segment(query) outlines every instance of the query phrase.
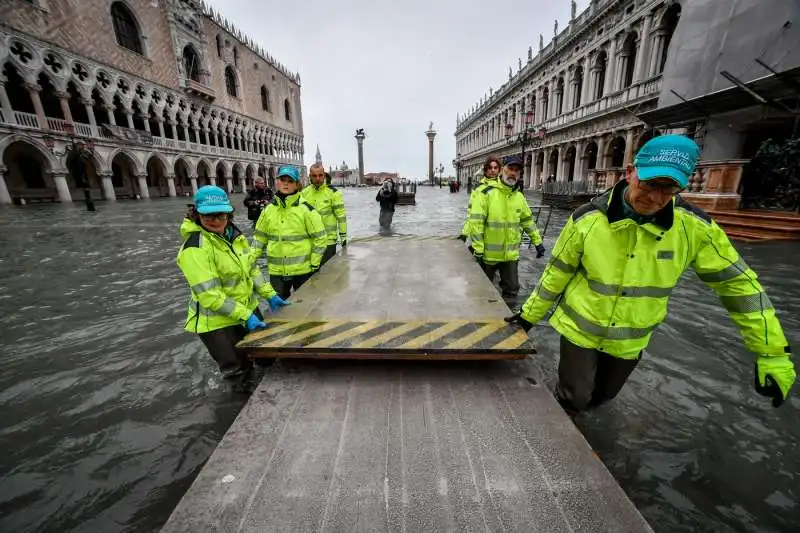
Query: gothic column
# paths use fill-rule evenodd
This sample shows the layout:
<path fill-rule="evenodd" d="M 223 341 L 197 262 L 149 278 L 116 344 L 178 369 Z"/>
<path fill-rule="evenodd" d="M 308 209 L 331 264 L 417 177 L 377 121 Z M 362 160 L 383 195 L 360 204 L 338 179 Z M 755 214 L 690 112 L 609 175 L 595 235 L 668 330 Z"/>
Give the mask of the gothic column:
<path fill-rule="evenodd" d="M 225 180 L 226 182 L 226 189 L 229 194 L 233 194 L 233 178 L 230 176 L 226 176 Z"/>
<path fill-rule="evenodd" d="M 197 193 L 198 188 L 197 177 L 189 177 L 190 181 L 193 195 Z"/>
<path fill-rule="evenodd" d="M 115 109 L 113 105 L 104 104 L 104 109 L 106 110 L 108 118 L 109 124 L 112 126 L 116 126 L 115 116 L 114 115 L 114 109 Z"/>
<path fill-rule="evenodd" d="M 9 100 L 5 86 L 6 81 L 1 79 L 0 80 L 0 107 L 2 108 L 6 121 L 11 122 L 13 119 L 13 109 Z"/>
<path fill-rule="evenodd" d="M 175 183 L 175 176 L 167 176 L 166 178 L 168 186 L 168 193 L 170 197 L 176 197 L 177 195 Z"/>
<path fill-rule="evenodd" d="M 42 88 L 35 84 L 27 84 L 26 82 L 25 87 L 28 92 L 36 113 L 40 129 L 46 129 L 48 128 L 45 114 L 39 94 Z"/>
<path fill-rule="evenodd" d="M 103 193 L 103 197 L 105 200 L 112 201 L 116 200 L 116 196 L 112 178 L 112 174 L 108 173 L 100 174 L 99 176 L 101 180 L 101 185 Z"/>
<path fill-rule="evenodd" d="M 59 100 L 60 107 L 67 123 L 74 125 L 74 122 L 70 107 L 69 106 L 69 93 L 57 92 L 55 94 Z"/>
<path fill-rule="evenodd" d="M 8 205 L 12 204 L 12 199 L 6 184 L 5 175 L 7 171 L 7 168 L 3 166 L 0 166 L 0 205 Z"/>
<path fill-rule="evenodd" d="M 141 174 L 137 176 L 138 180 L 138 186 L 141 199 L 146 199 L 150 198 L 148 185 L 146 180 L 147 176 L 145 174 Z"/>
<path fill-rule="evenodd" d="M 141 114 L 139 117 L 143 122 L 145 131 L 149 132 L 147 133 L 152 133 L 150 128 L 149 119 L 149 115 L 145 114 Z"/>
<path fill-rule="evenodd" d="M 185 142 L 189 142 L 188 129 L 187 125 L 183 123 L 181 123 L 180 126 L 184 136 Z"/>
<path fill-rule="evenodd" d="M 56 187 L 60 203 L 71 203 L 72 201 L 71 195 L 68 184 L 66 172 L 52 172 L 51 175 Z"/>
<path fill-rule="evenodd" d="M 583 75 L 581 97 L 579 104 L 581 106 L 585 105 L 594 99 L 589 97 L 590 88 L 590 79 L 594 72 L 594 69 L 590 69 L 589 65 L 590 63 L 590 57 L 591 56 L 587 55 L 584 62 Z"/>
<path fill-rule="evenodd" d="M 133 116 L 133 111 L 131 110 L 127 110 L 126 108 L 125 112 L 128 126 L 129 129 L 135 129 L 134 125 Z"/>
<path fill-rule="evenodd" d="M 548 181 L 550 176 L 550 170 L 549 166 L 550 162 L 550 155 L 552 148 L 548 148 L 544 150 L 543 176 L 542 177 L 543 183 Z"/>
<path fill-rule="evenodd" d="M 664 54 L 666 53 L 664 47 L 666 40 L 666 32 L 663 30 L 658 30 L 655 35 L 654 40 L 653 48 L 650 59 L 650 65 L 649 72 L 650 76 L 654 76 L 660 73 L 660 69 Z"/>
<path fill-rule="evenodd" d="M 240 175 L 239 180 L 239 184 L 242 190 L 242 192 L 247 192 L 247 190 L 246 175 Z"/>
<path fill-rule="evenodd" d="M 200 131 L 203 144 L 207 145 L 209 144 L 208 137 L 208 130 L 205 126 Z"/>
<path fill-rule="evenodd" d="M 172 139 L 175 140 L 177 139 L 177 132 L 176 130 L 174 121 L 170 119 L 170 120 L 167 121 L 171 135 Z"/>
<path fill-rule="evenodd" d="M 596 169 L 606 169 L 605 152 L 605 136 L 600 136 L 597 141 L 597 156 Z"/>
<path fill-rule="evenodd" d="M 584 153 L 587 144 L 586 140 L 582 139 L 576 143 L 575 177 L 575 181 L 584 181 L 585 167 Z"/>
<path fill-rule="evenodd" d="M 163 117 L 159 116 L 157 116 L 157 121 L 159 133 L 160 138 L 166 138 Z"/>
<path fill-rule="evenodd" d="M 624 159 L 623 166 L 626 167 L 632 164 L 633 160 L 634 152 L 634 136 L 635 128 L 630 128 L 632 129 L 627 130 L 625 139 L 626 143 Z"/>
<path fill-rule="evenodd" d="M 99 132 L 97 126 L 95 114 L 94 115 L 93 102 L 89 99 L 81 99 L 81 103 L 84 105 L 89 121 L 92 131 L 94 136 L 99 136 Z"/>
<path fill-rule="evenodd" d="M 650 49 L 649 45 L 652 36 L 650 34 L 651 16 L 647 15 L 644 19 L 642 29 L 640 33 L 639 46 L 637 53 L 637 62 L 634 74 L 634 82 L 641 81 L 649 77 L 648 72 Z"/>
<path fill-rule="evenodd" d="M 607 54 L 607 61 L 605 81 L 603 90 L 603 94 L 607 96 L 614 91 L 613 86 L 615 78 L 615 68 L 617 60 L 616 45 L 616 36 L 613 36 L 610 42 Z"/>
<path fill-rule="evenodd" d="M 208 177 L 210 185 L 217 185 L 216 180 L 216 176 L 214 175 Z"/>

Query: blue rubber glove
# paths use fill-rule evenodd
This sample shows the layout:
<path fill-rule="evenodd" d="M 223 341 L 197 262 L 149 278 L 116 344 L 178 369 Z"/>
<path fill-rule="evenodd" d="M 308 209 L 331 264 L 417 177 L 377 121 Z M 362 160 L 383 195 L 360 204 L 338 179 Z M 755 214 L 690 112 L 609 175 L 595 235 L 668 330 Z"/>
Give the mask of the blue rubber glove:
<path fill-rule="evenodd" d="M 251 332 L 260 329 L 264 329 L 268 327 L 266 323 L 259 319 L 257 315 L 254 313 L 247 319 L 246 324 L 247 329 Z"/>
<path fill-rule="evenodd" d="M 285 306 L 290 305 L 290 302 L 284 300 L 278 295 L 274 295 L 268 299 L 268 303 L 270 307 L 271 311 L 275 311 L 281 307 Z"/>

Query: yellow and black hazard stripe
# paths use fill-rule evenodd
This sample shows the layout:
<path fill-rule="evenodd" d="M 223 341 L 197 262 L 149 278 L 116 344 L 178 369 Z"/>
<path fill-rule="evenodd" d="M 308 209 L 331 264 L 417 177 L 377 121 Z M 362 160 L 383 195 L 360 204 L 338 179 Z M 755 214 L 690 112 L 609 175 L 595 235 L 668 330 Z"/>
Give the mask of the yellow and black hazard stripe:
<path fill-rule="evenodd" d="M 525 355 L 536 351 L 524 331 L 501 320 L 476 321 L 472 320 L 380 321 L 369 320 L 353 321 L 336 320 L 328 321 L 272 321 L 269 328 L 249 335 L 239 343 L 238 348 L 254 353 L 279 355 L 284 352 L 313 355 L 318 353 L 335 354 L 358 353 L 393 354 L 442 354 L 449 353 L 472 354 Z"/>

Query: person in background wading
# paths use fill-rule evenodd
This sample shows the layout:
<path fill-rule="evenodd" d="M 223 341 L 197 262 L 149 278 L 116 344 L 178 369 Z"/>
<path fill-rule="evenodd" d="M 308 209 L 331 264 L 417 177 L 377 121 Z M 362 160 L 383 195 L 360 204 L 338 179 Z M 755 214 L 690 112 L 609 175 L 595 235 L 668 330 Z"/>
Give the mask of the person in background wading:
<path fill-rule="evenodd" d="M 247 194 L 244 200 L 244 204 L 248 211 L 248 217 L 254 227 L 263 209 L 272 202 L 274 195 L 273 191 L 266 185 L 264 178 L 260 177 L 256 177 L 254 181 L 254 187 Z"/>
<path fill-rule="evenodd" d="M 177 263 L 189 284 L 191 296 L 184 330 L 197 334 L 215 360 L 224 379 L 232 384 L 234 391 L 249 393 L 259 381 L 265 368 L 273 363 L 274 359 L 257 359 L 255 371 L 252 362 L 234 347 L 250 331 L 267 327 L 259 308 L 258 296 L 268 299 L 269 307 L 274 311 L 287 304 L 264 278 L 257 265 L 250 261 L 251 251 L 247 239 L 233 223 L 233 209 L 228 196 L 222 188 L 215 186 L 203 186 L 196 192 L 193 203 L 179 230 L 184 240 L 177 257 Z"/>
<path fill-rule="evenodd" d="M 391 178 L 387 178 L 383 183 L 376 197 L 376 201 L 380 203 L 380 207 L 379 224 L 381 228 L 387 229 L 391 226 L 396 203 L 398 202 L 398 194 L 396 190 L 394 182 Z"/>

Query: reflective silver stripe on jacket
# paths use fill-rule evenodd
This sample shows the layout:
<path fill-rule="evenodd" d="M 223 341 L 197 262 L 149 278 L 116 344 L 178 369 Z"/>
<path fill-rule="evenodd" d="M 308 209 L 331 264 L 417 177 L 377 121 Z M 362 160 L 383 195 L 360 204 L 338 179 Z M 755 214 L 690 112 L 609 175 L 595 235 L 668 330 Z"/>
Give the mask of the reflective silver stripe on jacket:
<path fill-rule="evenodd" d="M 559 307 L 579 328 L 586 333 L 599 337 L 611 340 L 626 340 L 639 339 L 648 335 L 656 328 L 658 324 L 642 328 L 605 326 L 601 326 L 590 321 L 562 301 Z"/>
<path fill-rule="evenodd" d="M 316 247 L 315 246 L 312 250 L 312 254 L 317 254 L 321 255 L 324 254 L 325 250 L 326 247 L 320 247 L 322 248 Z"/>
<path fill-rule="evenodd" d="M 195 284 L 196 285 L 191 286 L 191 290 L 196 294 L 200 294 L 221 286 L 222 286 L 221 282 L 219 278 L 213 278 L 207 281 Z"/>
<path fill-rule="evenodd" d="M 272 256 L 268 256 L 267 259 L 268 263 L 272 265 L 284 265 L 282 266 L 301 264 L 308 260 L 307 254 L 302 256 L 290 256 L 286 257 Z"/>
<path fill-rule="evenodd" d="M 702 281 L 710 283 L 715 282 L 723 282 L 737 277 L 747 271 L 749 267 L 741 257 L 736 262 L 721 270 L 714 272 L 698 273 L 698 276 Z"/>
<path fill-rule="evenodd" d="M 541 298 L 546 300 L 553 301 L 558 297 L 560 293 L 556 293 L 549 290 L 540 285 L 535 289 L 535 294 Z"/>
<path fill-rule="evenodd" d="M 322 216 L 328 215 L 333 213 L 332 209 L 329 207 L 322 209 L 317 209 L 317 212 Z"/>
<path fill-rule="evenodd" d="M 764 291 L 759 293 L 748 295 L 726 296 L 719 296 L 724 307 L 731 313 L 744 313 L 759 312 L 773 309 L 773 305 Z"/>
<path fill-rule="evenodd" d="M 298 242 L 308 240 L 309 237 L 306 235 L 285 235 L 269 234 L 269 240 L 273 241 L 294 242 Z"/>
<path fill-rule="evenodd" d="M 259 238 L 257 237 L 270 239 L 273 238 L 273 237 L 264 232 L 257 229 L 255 229 L 254 232 L 254 237 Z"/>
<path fill-rule="evenodd" d="M 665 297 L 669 297 L 673 288 L 658 287 L 652 286 L 627 286 L 602 283 L 591 279 L 583 268 L 579 268 L 578 273 L 587 280 L 589 287 L 593 292 L 606 296 L 645 297 L 660 298 Z"/>
<path fill-rule="evenodd" d="M 484 226 L 488 228 L 499 229 L 514 228 L 518 228 L 520 224 L 519 222 L 507 222 L 487 221 Z"/>
<path fill-rule="evenodd" d="M 209 317 L 214 316 L 229 316 L 235 309 L 236 304 L 233 300 L 229 299 L 225 299 L 221 307 L 216 311 L 200 306 L 199 308 L 201 316 Z"/>
<path fill-rule="evenodd" d="M 577 272 L 577 267 L 568 264 L 556 257 L 552 257 L 550 264 L 564 272 L 569 274 L 573 274 Z"/>
<path fill-rule="evenodd" d="M 310 234 L 309 235 L 309 236 L 311 239 L 319 237 L 323 237 L 327 235 L 327 232 L 325 231 L 321 231 L 323 232 L 317 232 Z"/>
<path fill-rule="evenodd" d="M 517 250 L 520 245 L 520 241 L 515 243 L 497 244 L 486 244 L 484 247 L 485 251 L 500 252 L 510 251 Z"/>

